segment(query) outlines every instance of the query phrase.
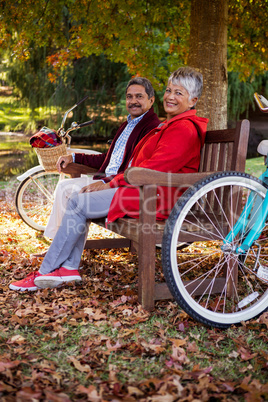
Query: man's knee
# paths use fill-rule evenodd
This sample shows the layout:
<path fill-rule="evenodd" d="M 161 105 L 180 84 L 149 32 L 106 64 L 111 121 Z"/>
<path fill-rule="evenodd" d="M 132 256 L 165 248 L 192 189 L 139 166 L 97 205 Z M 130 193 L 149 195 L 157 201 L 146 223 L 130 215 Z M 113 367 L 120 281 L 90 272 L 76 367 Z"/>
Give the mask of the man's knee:
<path fill-rule="evenodd" d="M 81 194 L 77 192 L 73 192 L 70 196 L 69 200 L 68 200 L 66 212 L 69 215 L 80 214 L 85 215 L 86 200 L 84 194 Z"/>
<path fill-rule="evenodd" d="M 80 223 L 78 224 L 76 220 L 76 219 L 70 217 L 67 221 L 67 233 L 68 235 L 73 234 L 77 234 L 82 235 L 80 234 L 85 234 L 87 230 L 87 225 Z"/>

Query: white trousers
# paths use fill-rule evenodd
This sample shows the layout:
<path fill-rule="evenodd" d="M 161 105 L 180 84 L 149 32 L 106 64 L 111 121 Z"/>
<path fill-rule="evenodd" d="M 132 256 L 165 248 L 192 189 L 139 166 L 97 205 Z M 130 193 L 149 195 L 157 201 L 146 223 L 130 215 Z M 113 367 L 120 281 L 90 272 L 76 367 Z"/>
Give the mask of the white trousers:
<path fill-rule="evenodd" d="M 87 185 L 97 181 L 91 176 L 84 175 L 79 178 L 68 179 L 64 179 L 59 181 L 55 190 L 54 197 L 54 201 L 49 219 L 46 227 L 44 232 L 44 236 L 54 239 L 60 225 L 61 225 L 62 219 L 66 210 L 67 202 L 71 195 L 75 192 L 79 193 L 82 188 Z"/>
<path fill-rule="evenodd" d="M 112 200 L 118 188 L 112 188 L 104 190 L 87 193 L 79 193 L 75 192 L 71 194 L 70 198 L 67 203 L 66 211 L 63 216 L 61 224 L 49 248 L 40 268 L 39 272 L 44 275 L 49 273 L 62 266 L 68 269 L 78 269 L 85 242 L 88 234 L 88 230 L 91 219 L 103 217 L 107 216 Z"/>

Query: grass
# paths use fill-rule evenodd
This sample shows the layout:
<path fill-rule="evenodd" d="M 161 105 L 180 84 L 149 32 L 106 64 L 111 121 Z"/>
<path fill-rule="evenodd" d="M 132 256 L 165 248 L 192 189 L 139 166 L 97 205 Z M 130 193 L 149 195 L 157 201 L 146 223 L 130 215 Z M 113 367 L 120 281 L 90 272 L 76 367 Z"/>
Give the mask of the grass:
<path fill-rule="evenodd" d="M 262 156 L 259 157 L 245 160 L 247 161 L 246 162 L 245 172 L 256 177 L 258 177 L 264 172 L 266 168 L 264 162 L 264 157 Z"/>
<path fill-rule="evenodd" d="M 22 127 L 26 127 L 30 124 L 28 123 L 31 119 L 31 110 L 26 107 L 21 107 L 19 102 L 15 98 L 11 96 L 7 97 L 0 96 L 0 127 L 2 131 L 20 131 Z"/>
<path fill-rule="evenodd" d="M 43 121 L 48 115 L 52 111 L 48 111 L 47 107 L 40 107 L 35 109 L 34 111 L 27 107 L 22 106 L 22 102 L 20 101 L 10 94 L 10 91 L 1 90 L 1 86 L 0 89 L 0 109 L 0 130 L 7 132 L 18 132 L 31 133 L 36 131 L 37 125 L 39 121 Z"/>
<path fill-rule="evenodd" d="M 25 384 L 41 394 L 35 400 L 55 400 L 44 395 L 47 389 L 56 394 L 64 393 L 73 401 L 80 400 L 82 391 L 89 394 L 92 389 L 101 395 L 100 400 L 157 401 L 160 396 L 171 402 L 181 388 L 185 399 L 189 394 L 192 400 L 243 401 L 246 391 L 252 400 L 265 401 L 268 395 L 265 389 L 267 378 L 267 328 L 264 321 L 253 320 L 238 327 L 221 330 L 206 327 L 194 321 L 172 301 L 158 302 L 154 313 L 145 312 L 137 302 L 137 257 L 126 250 L 104 250 L 85 252 L 82 261 L 83 284 L 56 289 L 25 293 L 18 293 L 8 289 L 8 284 L 40 266 L 41 259 L 29 259 L 29 253 L 42 251 L 48 244 L 47 240 L 25 225 L 15 212 L 11 198 L 14 188 L 10 188 L 7 198 L 0 200 L 1 215 L 0 222 L 0 305 L 1 317 L 0 330 L 1 382 L 6 385 L 1 397 L 13 396 L 25 391 Z M 161 266 L 160 252 L 157 257 L 157 266 Z M 204 399 L 204 391 L 211 396 Z M 244 381 L 249 382 L 245 391 Z M 97 400 L 89 395 L 88 400 Z M 257 390 L 259 397 L 255 399 Z"/>
<path fill-rule="evenodd" d="M 59 336 L 57 331 L 48 329 L 44 326 L 37 330 L 28 326 L 15 330 L 11 328 L 4 333 L 3 341 L 18 335 L 24 339 L 23 343 L 30 347 L 27 353 L 38 357 L 38 361 L 49 361 L 55 364 L 58 372 L 77 377 L 77 373 L 69 362 L 70 355 L 78 359 L 84 346 L 90 338 L 99 340 L 99 346 L 97 354 L 101 356 L 101 369 L 100 378 L 104 381 L 108 381 L 111 364 L 118 374 L 118 379 L 123 383 L 135 383 L 140 382 L 145 378 L 157 377 L 160 371 L 165 369 L 166 362 L 172 354 L 172 339 L 167 331 L 159 354 L 151 341 L 156 336 L 159 325 L 159 318 L 157 314 L 150 317 L 146 323 L 134 325 L 131 331 L 125 327 L 115 331 L 109 322 L 102 322 L 97 326 L 89 323 L 85 326 L 78 325 L 74 327 L 68 324 L 61 327 L 65 336 Z M 228 381 L 236 381 L 244 378 L 246 372 L 250 373 L 254 365 L 256 372 L 251 374 L 264 384 L 266 380 L 266 373 L 261 369 L 261 365 L 253 359 L 246 361 L 240 361 L 237 354 L 233 353 L 237 348 L 236 340 L 243 339 L 244 344 L 250 344 L 252 338 L 256 338 L 256 332 L 250 330 L 245 333 L 245 329 L 230 329 L 218 334 L 219 341 L 212 342 L 211 334 L 217 335 L 216 331 L 208 330 L 201 326 L 197 325 L 184 334 L 176 332 L 175 339 L 186 340 L 185 344 L 195 345 L 193 351 L 187 354 L 188 360 L 184 365 L 185 370 L 191 372 L 197 364 L 202 370 L 212 365 L 212 375 L 217 378 L 224 378 Z M 255 347 L 251 346 L 252 352 L 261 353 L 266 347 L 265 342 L 255 339 Z M 108 339 L 112 344 L 121 343 L 117 350 L 113 350 L 108 353 L 106 343 Z M 85 385 L 87 381 L 87 376 L 80 373 L 78 378 L 81 383 Z M 169 318 L 161 319 L 163 326 L 170 327 Z M 138 350 L 139 345 L 148 347 L 141 354 Z M 124 336 L 124 332 L 133 332 L 135 334 L 128 336 Z M 95 346 L 92 350 L 92 355 L 96 354 Z M 24 374 L 29 375 L 29 369 Z M 145 334 L 147 341 L 143 338 Z"/>
<path fill-rule="evenodd" d="M 220 333 L 214 330 L 209 330 L 197 324 L 184 333 L 177 332 L 171 336 L 167 330 L 164 339 L 159 337 L 159 322 L 165 328 L 169 329 L 171 325 L 169 316 L 159 319 L 157 312 L 144 323 L 135 325 L 131 327 L 125 325 L 115 330 L 112 320 L 102 321 L 97 325 L 88 323 L 83 325 L 63 325 L 59 324 L 50 329 L 47 325 L 37 327 L 29 325 L 15 329 L 12 326 L 5 331 L 2 341 L 7 341 L 16 336 L 20 336 L 22 344 L 29 349 L 17 358 L 24 360 L 26 355 L 32 357 L 34 366 L 35 359 L 39 362 L 50 362 L 63 377 L 74 377 L 79 383 L 84 385 L 88 384 L 88 376 L 85 368 L 85 372 L 75 369 L 72 364 L 71 356 L 78 361 L 82 354 L 84 368 L 88 365 L 95 366 L 95 375 L 100 377 L 100 381 L 109 381 L 112 369 L 116 374 L 118 381 L 123 384 L 136 384 L 141 382 L 146 378 L 156 378 L 167 370 L 167 363 L 171 358 L 173 352 L 172 346 L 176 340 L 186 341 L 181 348 L 182 358 L 185 349 L 189 349 L 185 357 L 185 361 L 181 360 L 184 372 L 192 372 L 197 365 L 201 371 L 211 366 L 210 374 L 215 378 L 230 382 L 242 381 L 245 375 L 250 375 L 262 383 L 266 384 L 266 373 L 263 369 L 263 361 L 254 358 L 243 361 L 237 351 L 237 341 L 250 346 L 252 353 L 261 356 L 261 351 L 267 349 L 266 343 L 256 338 L 256 331 L 243 328 L 233 328 Z M 28 377 L 31 373 L 31 366 L 24 366 L 24 375 Z M 118 349 L 110 350 L 107 341 L 112 347 L 118 343 Z M 18 297 L 27 305 L 25 297 Z M 1 350 L 2 355 L 5 350 L 4 345 Z M 250 344 L 255 337 L 254 345 Z M 61 329 L 62 335 L 58 334 Z M 157 344 L 153 342 L 157 339 Z"/>
<path fill-rule="evenodd" d="M 30 144 L 29 141 L 8 141 L 6 142 L 0 142 L 0 152 L 3 151 L 3 152 L 8 151 L 12 151 L 18 150 L 23 151 L 32 149 Z"/>

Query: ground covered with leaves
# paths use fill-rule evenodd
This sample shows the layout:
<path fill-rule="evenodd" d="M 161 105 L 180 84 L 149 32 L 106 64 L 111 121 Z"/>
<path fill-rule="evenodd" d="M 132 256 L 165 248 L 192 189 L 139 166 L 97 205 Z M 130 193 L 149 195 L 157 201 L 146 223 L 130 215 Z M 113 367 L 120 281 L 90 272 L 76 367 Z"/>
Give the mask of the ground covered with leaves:
<path fill-rule="evenodd" d="M 90 251 L 84 253 L 81 264 L 82 283 L 78 285 L 70 284 L 62 288 L 19 293 L 8 289 L 9 282 L 23 278 L 31 271 L 39 268 L 42 259 L 29 257 L 34 252 L 42 252 L 50 242 L 25 225 L 16 213 L 13 202 L 15 183 L 7 188 L 0 189 L 0 307 L 1 311 L 0 334 L 0 401 L 130 401 L 170 402 L 174 401 L 268 401 L 268 352 L 267 348 L 268 334 L 268 312 L 259 318 L 225 330 L 207 328 L 194 321 L 173 302 L 160 302 L 153 313 L 145 312 L 137 302 L 137 257 L 126 249 L 116 250 Z M 158 277 L 162 277 L 160 254 L 157 261 Z"/>

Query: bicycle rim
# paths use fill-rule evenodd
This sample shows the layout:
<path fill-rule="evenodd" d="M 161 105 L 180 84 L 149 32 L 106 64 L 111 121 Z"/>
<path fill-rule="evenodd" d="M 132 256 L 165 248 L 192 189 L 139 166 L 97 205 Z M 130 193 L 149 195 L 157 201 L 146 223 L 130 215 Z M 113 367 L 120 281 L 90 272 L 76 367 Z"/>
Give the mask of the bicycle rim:
<path fill-rule="evenodd" d="M 259 265 L 268 266 L 268 229 L 266 225 L 258 238 L 245 254 L 241 255 L 235 251 L 255 222 L 256 216 L 256 207 L 248 218 L 247 224 L 243 224 L 240 232 L 226 247 L 225 240 L 226 234 L 232 231 L 240 215 L 239 205 L 245 205 L 250 193 L 257 200 L 255 204 L 260 208 L 260 201 L 266 196 L 266 187 L 258 180 L 248 175 L 241 173 L 230 172 L 216 174 L 198 183 L 184 194 L 174 208 L 166 224 L 163 240 L 162 255 L 164 273 L 169 287 L 175 299 L 184 310 L 195 319 L 207 325 L 223 328 L 256 317 L 268 308 L 268 295 L 267 284 L 256 277 Z M 182 250 L 178 250 L 178 243 L 183 245 Z"/>
<path fill-rule="evenodd" d="M 60 177 L 59 173 L 42 171 L 34 174 L 24 180 L 18 187 L 15 198 L 15 203 L 18 214 L 27 225 L 36 230 L 40 231 L 44 231 L 51 212 L 54 196 L 54 192 Z"/>

